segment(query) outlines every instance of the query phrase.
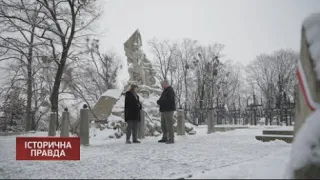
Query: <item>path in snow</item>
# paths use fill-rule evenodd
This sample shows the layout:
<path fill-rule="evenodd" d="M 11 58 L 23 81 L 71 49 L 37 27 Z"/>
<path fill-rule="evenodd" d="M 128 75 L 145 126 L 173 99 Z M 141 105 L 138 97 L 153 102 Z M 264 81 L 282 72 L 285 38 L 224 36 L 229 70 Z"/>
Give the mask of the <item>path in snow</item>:
<path fill-rule="evenodd" d="M 142 144 L 124 144 L 124 139 L 99 141 L 92 141 L 92 145 L 88 147 L 81 147 L 81 161 L 15 161 L 15 136 L 0 137 L 0 178 L 93 178 L 163 178 L 186 177 L 193 174 L 205 175 L 207 171 L 212 172 L 216 172 L 214 178 L 224 177 L 226 172 L 219 174 L 222 170 L 226 169 L 231 177 L 258 177 L 256 173 L 249 169 L 256 169 L 258 165 L 253 163 L 266 158 L 279 157 L 271 155 L 275 153 L 281 153 L 289 156 L 289 152 L 291 145 L 284 142 L 277 141 L 268 143 L 264 143 L 256 140 L 254 136 L 261 133 L 262 129 L 242 129 L 226 132 L 219 132 L 209 135 L 205 134 L 206 129 L 197 129 L 198 134 L 193 136 L 176 137 L 176 144 L 170 145 L 157 143 L 158 138 L 150 137 L 142 141 Z M 227 170 L 240 163 L 246 171 L 239 170 L 234 171 Z M 272 178 L 282 178 L 282 173 L 278 172 L 273 174 Z M 246 176 L 242 173 L 250 170 L 251 174 Z M 272 165 L 266 163 L 263 167 Z M 283 168 L 286 163 L 282 161 Z M 285 157 L 280 160 L 287 159 Z"/>

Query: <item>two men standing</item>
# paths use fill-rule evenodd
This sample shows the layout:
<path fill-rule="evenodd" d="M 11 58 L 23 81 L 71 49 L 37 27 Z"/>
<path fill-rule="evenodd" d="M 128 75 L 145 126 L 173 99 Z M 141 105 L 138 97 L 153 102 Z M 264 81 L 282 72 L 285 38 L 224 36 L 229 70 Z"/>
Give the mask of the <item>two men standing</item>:
<path fill-rule="evenodd" d="M 167 81 L 163 81 L 161 84 L 163 91 L 157 103 L 160 107 L 161 119 L 161 127 L 163 134 L 163 138 L 157 142 L 163 143 L 172 144 L 174 143 L 173 118 L 173 114 L 176 109 L 175 100 L 175 93 L 172 87 L 168 83 Z M 125 121 L 128 125 L 127 128 L 127 132 L 126 143 L 131 144 L 130 138 L 132 133 L 132 143 L 140 143 L 137 138 L 138 124 L 140 120 L 140 110 L 143 108 L 139 100 L 139 96 L 137 94 L 138 85 L 131 85 L 130 90 L 126 92 L 125 97 Z"/>
<path fill-rule="evenodd" d="M 157 102 L 157 103 L 160 107 L 161 119 L 161 127 L 163 134 L 162 140 L 157 141 L 161 143 L 173 144 L 174 142 L 173 120 L 173 116 L 175 109 L 176 111 L 175 97 L 175 93 L 173 89 L 166 80 L 161 83 L 163 90 L 163 91 L 160 98 Z"/>

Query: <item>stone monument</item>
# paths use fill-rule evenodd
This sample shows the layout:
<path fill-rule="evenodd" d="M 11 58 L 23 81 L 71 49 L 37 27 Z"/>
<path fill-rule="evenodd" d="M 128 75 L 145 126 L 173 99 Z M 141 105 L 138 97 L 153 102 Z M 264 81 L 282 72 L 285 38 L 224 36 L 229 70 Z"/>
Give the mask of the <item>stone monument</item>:
<path fill-rule="evenodd" d="M 298 92 L 296 104 L 296 114 L 294 131 L 295 133 L 294 140 L 292 146 L 291 161 L 289 164 L 289 179 L 316 179 L 320 178 L 320 120 L 320 46 L 320 13 L 318 14 L 313 14 L 304 21 L 301 32 L 301 40 L 300 59 L 298 63 L 297 74 L 299 85 L 297 88 Z"/>
<path fill-rule="evenodd" d="M 317 60 L 312 58 L 310 51 L 311 49 L 309 48 L 310 44 L 307 39 L 306 27 L 304 25 L 301 32 L 301 40 L 300 59 L 298 63 L 297 77 L 299 81 L 299 85 L 296 90 L 297 90 L 296 114 L 294 131 L 296 135 L 303 124 L 305 120 L 315 109 L 319 108 L 320 98 L 320 82 L 317 78 L 317 74 L 314 67 L 316 66 L 315 62 L 319 60 Z M 313 48 L 317 48 L 315 45 Z M 305 22 L 307 22 L 308 18 Z M 305 23 L 305 25 L 307 24 L 309 23 Z"/>
<path fill-rule="evenodd" d="M 89 113 L 89 118 L 90 122 L 93 120 L 104 120 L 110 115 L 113 108 L 116 103 L 119 99 L 121 95 L 121 91 L 117 89 L 110 89 L 108 90 L 100 96 L 99 100 L 98 100 Z"/>
<path fill-rule="evenodd" d="M 152 67 L 151 63 L 146 57 L 145 53 L 144 53 L 141 48 L 142 46 L 142 42 L 141 35 L 138 29 L 132 35 L 124 44 L 124 47 L 126 58 L 127 56 L 128 70 L 130 78 L 126 87 L 125 89 L 126 91 L 131 84 L 135 84 L 139 86 L 139 91 L 144 97 L 148 97 L 150 92 L 150 88 L 147 88 L 155 85 L 156 81 L 154 77 L 156 73 Z"/>

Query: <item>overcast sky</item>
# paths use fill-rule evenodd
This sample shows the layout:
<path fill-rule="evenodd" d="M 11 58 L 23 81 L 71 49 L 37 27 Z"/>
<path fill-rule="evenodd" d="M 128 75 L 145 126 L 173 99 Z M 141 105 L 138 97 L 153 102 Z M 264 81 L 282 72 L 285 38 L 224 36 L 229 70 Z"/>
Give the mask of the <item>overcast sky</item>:
<path fill-rule="evenodd" d="M 103 48 L 112 48 L 117 51 L 120 55 L 124 56 L 123 44 L 137 28 L 140 30 L 144 44 L 144 50 L 149 51 L 145 43 L 154 36 L 160 39 L 172 39 L 191 38 L 199 41 L 203 44 L 208 44 L 218 42 L 226 45 L 225 52 L 228 58 L 246 64 L 254 58 L 258 53 L 271 52 L 280 48 L 288 48 L 299 49 L 300 32 L 301 24 L 304 18 L 313 12 L 320 12 L 320 0 L 109 0 L 105 5 L 103 17 L 101 19 L 100 27 L 104 29 L 104 35 L 101 39 Z"/>
<path fill-rule="evenodd" d="M 113 49 L 126 61 L 123 48 L 123 44 L 131 35 L 136 29 L 140 30 L 144 44 L 143 48 L 149 58 L 148 48 L 146 44 L 148 40 L 152 38 L 177 40 L 183 38 L 191 38 L 197 40 L 204 45 L 217 42 L 226 45 L 224 52 L 229 59 L 246 64 L 254 59 L 257 54 L 264 53 L 268 53 L 281 48 L 291 48 L 295 50 L 299 50 L 300 42 L 300 30 L 303 19 L 313 12 L 320 12 L 320 0 L 110 0 L 105 4 L 104 13 L 99 26 L 103 29 L 104 34 L 101 38 L 102 47 L 105 49 Z"/>

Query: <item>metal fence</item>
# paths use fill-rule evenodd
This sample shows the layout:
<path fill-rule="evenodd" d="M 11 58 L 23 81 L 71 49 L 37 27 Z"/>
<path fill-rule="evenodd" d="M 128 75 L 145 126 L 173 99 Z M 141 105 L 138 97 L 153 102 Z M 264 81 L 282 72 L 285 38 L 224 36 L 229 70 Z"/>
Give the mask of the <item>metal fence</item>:
<path fill-rule="evenodd" d="M 185 114 L 188 119 L 192 123 L 196 125 L 201 125 L 206 124 L 208 117 L 209 111 L 214 110 L 215 120 L 215 124 L 220 125 L 226 124 L 243 125 L 287 125 L 285 126 L 293 125 L 295 112 L 295 106 L 290 106 L 283 108 L 263 108 L 262 106 L 256 107 L 251 107 L 249 106 L 242 110 L 240 109 L 235 109 L 227 110 L 223 107 L 209 108 L 202 109 L 192 108 L 185 109 Z"/>

